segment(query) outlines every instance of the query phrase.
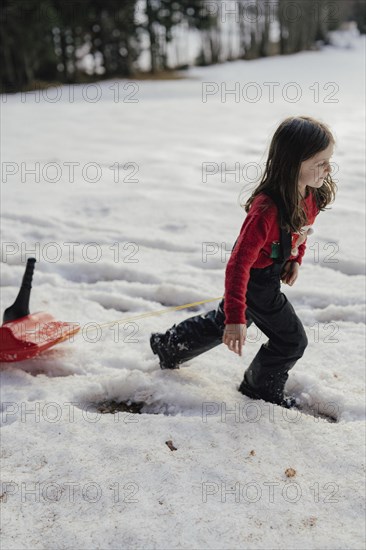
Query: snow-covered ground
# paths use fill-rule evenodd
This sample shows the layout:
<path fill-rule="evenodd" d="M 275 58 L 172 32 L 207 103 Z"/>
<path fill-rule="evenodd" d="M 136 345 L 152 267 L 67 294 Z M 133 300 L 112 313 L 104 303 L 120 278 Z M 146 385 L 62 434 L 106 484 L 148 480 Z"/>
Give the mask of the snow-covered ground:
<path fill-rule="evenodd" d="M 26 248 L 37 260 L 30 310 L 47 310 L 60 320 L 81 323 L 82 333 L 31 361 L 1 365 L 2 548 L 17 549 L 125 548 L 178 549 L 362 549 L 365 535 L 364 511 L 365 263 L 365 132 L 365 36 L 352 48 L 300 53 L 296 55 L 191 69 L 186 80 L 163 82 L 105 82 L 93 87 L 63 88 L 48 96 L 18 95 L 2 97 L 2 310 L 13 302 L 23 273 Z M 236 391 L 244 371 L 266 338 L 251 325 L 242 358 L 221 345 L 174 371 L 161 371 L 148 343 L 151 332 L 164 330 L 188 317 L 217 307 L 218 299 L 195 309 L 176 311 L 135 320 L 133 324 L 94 329 L 101 324 L 223 295 L 226 260 L 246 214 L 240 206 L 254 185 L 255 164 L 262 166 L 269 141 L 280 120 L 292 114 L 309 114 L 329 123 L 337 140 L 333 170 L 339 189 L 335 203 L 319 215 L 295 286 L 281 286 L 305 325 L 310 344 L 290 374 L 287 389 L 320 412 L 336 414 L 337 423 L 248 399 Z M 142 414 L 100 414 L 91 406 L 108 400 L 144 402 Z M 219 91 L 234 88 L 238 82 L 240 100 L 229 94 L 223 103 Z M 207 243 L 216 243 L 207 259 L 202 253 Z M 202 84 L 214 94 L 202 100 Z M 277 83 L 271 101 L 268 83 Z M 239 162 L 240 177 L 230 172 Z"/>

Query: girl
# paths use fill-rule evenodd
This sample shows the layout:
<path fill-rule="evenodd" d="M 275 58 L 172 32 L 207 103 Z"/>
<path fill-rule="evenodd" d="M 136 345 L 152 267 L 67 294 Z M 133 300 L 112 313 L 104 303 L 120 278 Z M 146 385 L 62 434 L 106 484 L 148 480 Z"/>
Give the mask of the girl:
<path fill-rule="evenodd" d="M 287 117 L 278 127 L 272 138 L 264 173 L 259 184 L 244 205 L 246 216 L 226 267 L 224 297 L 216 310 L 189 318 L 167 330 L 165 334 L 153 333 L 149 340 L 153 353 L 159 356 L 161 369 L 176 369 L 181 364 L 222 343 L 226 344 L 230 350 L 241 356 L 248 328 L 253 322 L 268 337 L 245 372 L 243 380 L 238 389 L 241 393 L 254 399 L 260 399 L 289 408 L 296 404 L 295 398 L 285 395 L 284 388 L 289 371 L 302 356 L 308 344 L 304 328 L 293 307 L 281 290 L 281 282 L 292 286 L 297 279 L 305 250 L 307 235 L 313 232 L 311 227 L 318 213 L 334 201 L 337 187 L 330 175 L 330 162 L 336 141 L 327 125 L 310 116 Z"/>

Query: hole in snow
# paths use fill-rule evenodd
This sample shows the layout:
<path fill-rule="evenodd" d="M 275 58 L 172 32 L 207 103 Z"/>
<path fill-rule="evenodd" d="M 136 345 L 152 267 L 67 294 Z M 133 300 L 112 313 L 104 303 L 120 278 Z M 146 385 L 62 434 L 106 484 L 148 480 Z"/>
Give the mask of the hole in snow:
<path fill-rule="evenodd" d="M 104 414 L 111 413 L 109 414 L 114 414 L 117 412 L 127 412 L 136 414 L 140 414 L 142 408 L 145 404 L 142 402 L 123 401 L 119 402 L 113 400 L 109 401 L 105 401 L 95 405 L 96 409 L 100 412 Z"/>
<path fill-rule="evenodd" d="M 170 405 L 165 403 L 157 402 L 150 404 L 140 401 L 135 402 L 129 399 L 130 400 L 123 401 L 107 400 L 97 403 L 90 404 L 89 402 L 88 409 L 95 408 L 95 410 L 103 414 L 114 414 L 120 412 L 126 412 L 136 414 L 161 414 L 169 416 L 173 416 L 178 414 L 178 408 L 174 405 Z"/>

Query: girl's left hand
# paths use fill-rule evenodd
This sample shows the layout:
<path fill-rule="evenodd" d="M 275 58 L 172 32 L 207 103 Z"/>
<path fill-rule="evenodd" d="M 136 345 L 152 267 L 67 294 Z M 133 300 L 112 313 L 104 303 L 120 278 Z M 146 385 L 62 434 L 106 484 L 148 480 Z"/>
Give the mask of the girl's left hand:
<path fill-rule="evenodd" d="M 292 286 L 296 280 L 298 276 L 299 268 L 299 264 L 295 261 L 287 261 L 285 265 L 281 274 L 281 280 L 283 283 L 288 284 Z"/>

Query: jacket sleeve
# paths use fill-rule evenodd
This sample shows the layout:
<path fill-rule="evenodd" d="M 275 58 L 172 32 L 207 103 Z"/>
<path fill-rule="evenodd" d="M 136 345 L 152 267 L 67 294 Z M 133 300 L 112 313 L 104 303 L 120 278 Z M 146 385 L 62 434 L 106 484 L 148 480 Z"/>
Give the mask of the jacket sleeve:
<path fill-rule="evenodd" d="M 261 249 L 267 241 L 271 228 L 271 217 L 258 213 L 252 214 L 249 212 L 243 224 L 239 235 L 226 267 L 225 278 L 224 308 L 225 318 L 225 324 L 245 324 L 246 296 L 247 287 L 250 275 L 250 269 L 258 257 Z"/>
<path fill-rule="evenodd" d="M 302 263 L 302 259 L 305 253 L 306 247 L 306 239 L 304 242 L 299 245 L 298 252 L 298 254 L 295 259 L 294 257 L 291 261 L 297 262 L 300 266 Z"/>

